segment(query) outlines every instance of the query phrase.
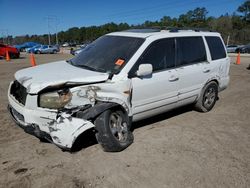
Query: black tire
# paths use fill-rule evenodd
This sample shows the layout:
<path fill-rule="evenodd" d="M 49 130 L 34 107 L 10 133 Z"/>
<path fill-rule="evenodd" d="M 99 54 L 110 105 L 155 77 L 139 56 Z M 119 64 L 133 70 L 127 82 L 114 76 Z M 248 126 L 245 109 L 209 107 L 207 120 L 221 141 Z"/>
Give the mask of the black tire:
<path fill-rule="evenodd" d="M 129 123 L 129 119 L 127 115 L 123 112 L 121 110 L 113 109 L 109 109 L 100 114 L 95 121 L 96 131 L 97 129 L 96 137 L 98 142 L 102 147 L 104 151 L 111 152 L 118 152 L 123 150 L 133 143 L 133 139 L 134 139 L 133 135 L 129 128 L 130 127 Z"/>
<path fill-rule="evenodd" d="M 39 51 L 36 51 L 36 54 L 41 54 L 41 51 L 37 50 Z"/>
<path fill-rule="evenodd" d="M 204 87 L 200 96 L 198 100 L 195 105 L 195 109 L 200 112 L 209 112 L 214 106 L 218 98 L 218 85 L 215 81 L 211 81 Z"/>
<path fill-rule="evenodd" d="M 56 54 L 58 52 L 55 50 L 53 50 L 53 54 Z"/>

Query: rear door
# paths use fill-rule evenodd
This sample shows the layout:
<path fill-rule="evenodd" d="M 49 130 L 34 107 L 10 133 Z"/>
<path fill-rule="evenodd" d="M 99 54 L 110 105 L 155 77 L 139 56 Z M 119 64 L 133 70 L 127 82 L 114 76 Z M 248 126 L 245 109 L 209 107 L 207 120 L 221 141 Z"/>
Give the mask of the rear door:
<path fill-rule="evenodd" d="M 209 64 L 207 60 L 206 51 L 203 37 L 199 36 L 191 37 L 176 37 L 177 51 L 177 69 L 179 76 L 179 94 L 178 92 L 179 98 L 179 105 L 183 105 L 194 102 L 197 98 L 201 91 L 201 90 L 209 77 L 210 68 Z"/>
<path fill-rule="evenodd" d="M 141 77 L 133 76 L 132 79 L 133 91 L 132 96 L 133 120 L 137 120 L 154 115 L 175 107 L 178 100 L 177 94 L 178 75 L 175 69 L 175 38 L 170 38 L 168 39 L 163 39 L 153 42 L 145 51 L 132 69 L 129 74 L 135 75 L 136 70 L 137 71 L 140 64 L 152 64 L 153 68 L 153 72 L 151 76 L 145 77 Z"/>
<path fill-rule="evenodd" d="M 210 63 L 210 77 L 215 77 L 220 79 L 218 79 L 219 83 L 219 89 L 223 89 L 226 87 L 227 87 L 229 80 L 229 75 L 230 59 L 226 54 L 225 47 L 221 38 L 222 37 L 216 36 L 206 36 L 205 38 L 211 55 L 210 55 L 209 59 Z"/>

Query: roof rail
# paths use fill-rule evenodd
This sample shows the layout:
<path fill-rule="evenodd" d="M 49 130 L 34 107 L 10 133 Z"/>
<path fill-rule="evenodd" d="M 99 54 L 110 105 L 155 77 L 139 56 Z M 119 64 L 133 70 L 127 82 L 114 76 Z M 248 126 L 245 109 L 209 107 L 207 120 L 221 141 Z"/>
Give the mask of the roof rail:
<path fill-rule="evenodd" d="M 144 28 L 142 29 L 129 29 L 124 31 L 128 32 L 143 33 L 159 32 L 161 31 L 161 29 L 151 28 Z"/>
<path fill-rule="evenodd" d="M 165 29 L 170 31 L 168 32 L 177 32 L 187 30 L 189 30 L 197 32 L 215 32 L 211 30 L 206 28 L 200 28 L 186 27 L 179 28 L 177 27 L 168 27 Z"/>
<path fill-rule="evenodd" d="M 215 31 L 205 28 L 186 27 L 180 27 L 182 28 L 177 27 L 173 27 L 159 26 L 155 26 L 150 28 L 141 27 L 143 28 L 138 27 L 140 28 L 134 28 L 126 30 L 124 31 L 129 32 L 142 33 L 146 33 L 159 32 L 163 30 L 168 30 L 166 31 L 173 32 L 185 31 L 189 30 L 187 31 L 202 32 L 215 32 Z"/>

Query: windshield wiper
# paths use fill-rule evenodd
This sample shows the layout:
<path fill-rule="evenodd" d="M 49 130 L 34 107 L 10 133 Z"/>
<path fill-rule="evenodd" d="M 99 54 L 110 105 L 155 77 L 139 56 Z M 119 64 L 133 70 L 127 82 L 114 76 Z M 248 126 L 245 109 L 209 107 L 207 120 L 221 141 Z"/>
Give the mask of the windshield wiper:
<path fill-rule="evenodd" d="M 86 65 L 73 65 L 79 67 L 93 71 L 102 72 L 106 72 L 104 69 L 91 67 Z"/>
<path fill-rule="evenodd" d="M 100 68 L 96 68 L 85 65 L 81 65 L 75 64 L 74 63 L 71 59 L 67 60 L 66 61 L 66 62 L 71 64 L 71 65 L 79 67 L 93 71 L 101 72 L 105 72 L 106 74 L 106 70 Z"/>

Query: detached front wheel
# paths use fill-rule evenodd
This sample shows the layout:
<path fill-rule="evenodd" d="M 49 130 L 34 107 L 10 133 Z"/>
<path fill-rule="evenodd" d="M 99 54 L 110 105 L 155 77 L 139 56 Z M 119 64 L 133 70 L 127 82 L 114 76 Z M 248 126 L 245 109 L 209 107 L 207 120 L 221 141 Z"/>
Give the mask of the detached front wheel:
<path fill-rule="evenodd" d="M 97 131 L 96 136 L 98 143 L 103 147 L 104 151 L 113 152 L 118 152 L 123 150 L 129 146 L 133 141 L 133 135 L 131 131 L 130 132 L 129 119 L 128 117 L 123 111 L 114 109 L 110 109 L 105 111 L 100 115 L 98 116 L 95 122 L 96 127 Z"/>

